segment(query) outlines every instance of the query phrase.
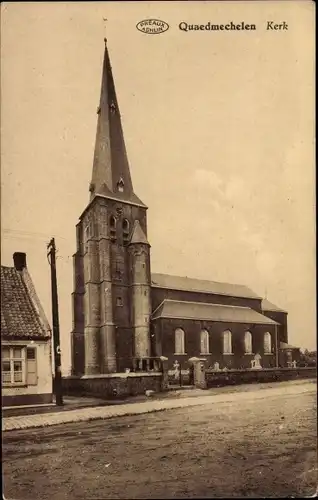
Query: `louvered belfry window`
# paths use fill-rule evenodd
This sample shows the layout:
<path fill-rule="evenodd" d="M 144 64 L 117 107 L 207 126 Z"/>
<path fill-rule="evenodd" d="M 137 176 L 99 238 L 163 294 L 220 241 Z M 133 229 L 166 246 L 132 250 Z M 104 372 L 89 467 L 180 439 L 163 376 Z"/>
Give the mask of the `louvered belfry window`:
<path fill-rule="evenodd" d="M 124 243 L 128 243 L 129 241 L 130 225 L 128 220 L 126 219 L 124 219 L 122 224 L 123 232 L 123 239 Z"/>
<path fill-rule="evenodd" d="M 110 237 L 113 242 L 116 238 L 116 218 L 112 215 L 111 215 L 109 221 L 109 225 Z"/>

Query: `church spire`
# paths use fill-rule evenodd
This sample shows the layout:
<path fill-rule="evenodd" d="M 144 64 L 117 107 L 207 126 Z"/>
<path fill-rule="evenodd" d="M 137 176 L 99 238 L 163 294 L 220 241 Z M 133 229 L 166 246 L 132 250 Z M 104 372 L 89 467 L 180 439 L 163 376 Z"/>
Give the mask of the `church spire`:
<path fill-rule="evenodd" d="M 101 195 L 118 199 L 122 201 L 130 202 L 145 206 L 134 193 L 124 139 L 119 109 L 108 51 L 106 38 L 105 45 L 100 101 L 97 112 L 98 118 L 93 167 L 92 180 L 90 186 L 91 200 L 97 195 Z"/>

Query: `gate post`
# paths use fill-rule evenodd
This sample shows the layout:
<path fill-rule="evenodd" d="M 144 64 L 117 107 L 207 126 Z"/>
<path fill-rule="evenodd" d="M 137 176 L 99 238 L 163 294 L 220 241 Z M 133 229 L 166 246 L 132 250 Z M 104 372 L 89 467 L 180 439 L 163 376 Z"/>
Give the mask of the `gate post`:
<path fill-rule="evenodd" d="M 203 358 L 198 358 L 194 357 L 189 359 L 189 363 L 193 364 L 194 386 L 198 388 L 205 389 L 207 388 L 205 370 L 206 372 L 206 365 L 207 359 Z"/>
<path fill-rule="evenodd" d="M 168 365 L 168 358 L 164 356 L 160 356 L 161 366 L 162 373 L 161 390 L 163 391 L 167 391 L 169 387 Z"/>

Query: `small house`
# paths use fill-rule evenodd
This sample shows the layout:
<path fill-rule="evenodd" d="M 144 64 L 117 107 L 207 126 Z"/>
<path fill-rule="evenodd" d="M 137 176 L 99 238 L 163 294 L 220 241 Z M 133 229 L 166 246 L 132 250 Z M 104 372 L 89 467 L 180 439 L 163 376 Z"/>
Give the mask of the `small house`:
<path fill-rule="evenodd" d="M 52 388 L 52 351 L 51 344 L 52 338 L 51 329 L 37 295 L 30 275 L 27 268 L 25 253 L 16 252 L 13 256 L 14 267 L 1 266 L 1 348 L 2 370 L 2 407 L 51 403 L 53 399 Z"/>

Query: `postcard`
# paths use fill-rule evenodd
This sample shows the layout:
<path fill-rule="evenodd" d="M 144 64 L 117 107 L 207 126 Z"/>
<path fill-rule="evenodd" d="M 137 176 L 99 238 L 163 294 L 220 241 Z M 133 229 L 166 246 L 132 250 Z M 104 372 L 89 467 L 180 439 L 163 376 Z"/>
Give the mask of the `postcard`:
<path fill-rule="evenodd" d="M 315 4 L 309 0 L 289 1 L 71 2 L 3 2 L 1 9 L 1 211 L 1 331 L 3 435 L 3 494 L 6 499 L 219 498 L 288 497 L 315 496 L 317 487 L 316 381 L 317 377 L 315 255 L 315 78 Z"/>

